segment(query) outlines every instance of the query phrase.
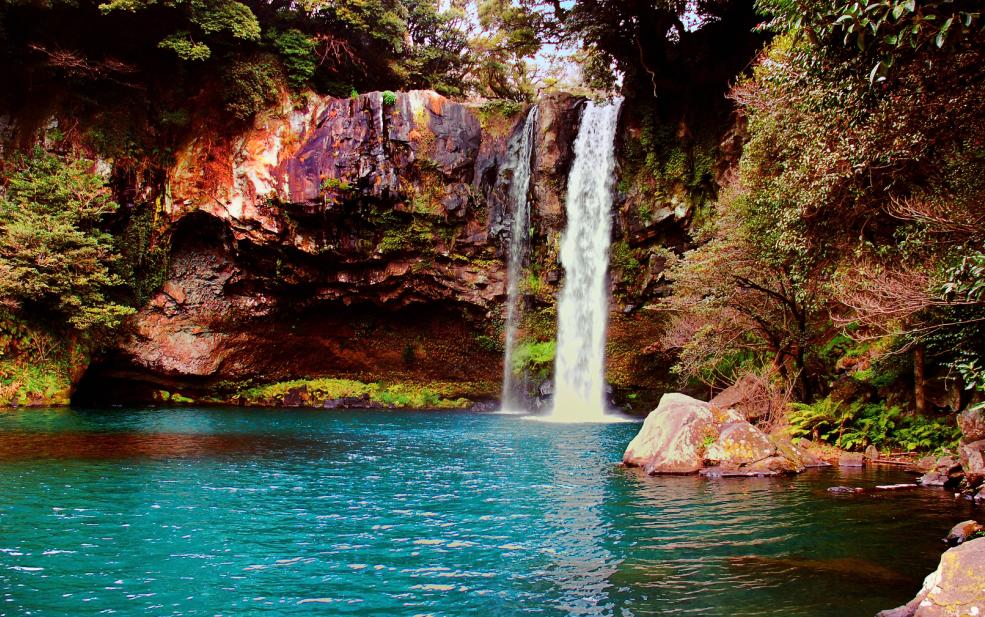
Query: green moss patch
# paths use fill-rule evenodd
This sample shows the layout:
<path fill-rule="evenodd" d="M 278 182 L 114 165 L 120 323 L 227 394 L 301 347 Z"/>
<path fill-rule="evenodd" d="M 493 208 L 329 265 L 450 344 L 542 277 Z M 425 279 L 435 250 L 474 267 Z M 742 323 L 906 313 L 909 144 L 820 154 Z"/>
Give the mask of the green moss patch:
<path fill-rule="evenodd" d="M 423 384 L 413 383 L 367 383 L 355 380 L 335 378 L 319 378 L 294 380 L 261 385 L 242 390 L 230 398 L 246 406 L 278 406 L 290 403 L 308 407 L 322 407 L 326 401 L 351 398 L 363 399 L 375 406 L 390 408 L 428 409 L 445 409 L 468 408 L 474 403 L 468 396 L 485 395 L 489 392 L 488 384 L 439 382 Z"/>

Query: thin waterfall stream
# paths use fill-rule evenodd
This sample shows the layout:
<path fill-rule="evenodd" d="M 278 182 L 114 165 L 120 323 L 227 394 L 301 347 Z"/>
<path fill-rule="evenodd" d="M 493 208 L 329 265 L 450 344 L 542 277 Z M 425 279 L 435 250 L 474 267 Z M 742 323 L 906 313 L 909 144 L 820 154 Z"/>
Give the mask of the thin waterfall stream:
<path fill-rule="evenodd" d="M 587 102 L 574 146 L 575 156 L 568 180 L 566 203 L 567 225 L 562 241 L 560 257 L 566 275 L 558 302 L 558 331 L 555 361 L 554 400 L 549 419 L 568 422 L 606 421 L 605 353 L 608 305 L 607 276 L 611 235 L 615 161 L 614 141 L 622 98 L 604 103 Z"/>
<path fill-rule="evenodd" d="M 506 168 L 512 170 L 510 194 L 513 211 L 511 221 L 508 259 L 507 308 L 505 324 L 505 347 L 503 372 L 502 409 L 514 411 L 521 410 L 525 405 L 525 384 L 522 375 L 518 380 L 513 371 L 513 359 L 521 313 L 522 283 L 525 262 L 529 253 L 530 237 L 530 206 L 528 197 L 536 135 L 538 109 L 535 105 L 529 111 L 521 131 L 512 139 L 508 149 Z"/>

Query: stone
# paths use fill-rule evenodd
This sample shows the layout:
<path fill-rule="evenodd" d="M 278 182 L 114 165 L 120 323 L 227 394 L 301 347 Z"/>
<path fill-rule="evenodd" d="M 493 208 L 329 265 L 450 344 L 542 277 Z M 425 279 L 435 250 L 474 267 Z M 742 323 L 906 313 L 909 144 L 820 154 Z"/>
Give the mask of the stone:
<path fill-rule="evenodd" d="M 775 455 L 776 447 L 767 436 L 747 422 L 743 421 L 730 424 L 722 428 L 717 440 L 708 447 L 705 454 L 705 459 L 719 465 L 725 469 L 737 469 L 757 463 Z"/>
<path fill-rule="evenodd" d="M 810 448 L 813 444 L 809 441 L 801 439 L 795 442 L 785 435 L 779 434 L 774 434 L 769 437 L 776 446 L 779 453 L 797 462 L 805 468 L 831 467 L 830 463 L 821 459 L 812 452 Z"/>
<path fill-rule="evenodd" d="M 967 444 L 961 445 L 959 449 L 961 464 L 966 479 L 969 485 L 976 486 L 985 481 L 985 440 L 979 440 Z"/>
<path fill-rule="evenodd" d="M 921 589 L 913 600 L 903 606 L 878 613 L 877 617 L 962 617 L 980 615 L 985 615 L 985 538 L 977 538 L 950 549 L 943 554 L 938 568 L 925 579 Z"/>
<path fill-rule="evenodd" d="M 670 393 L 662 397 L 657 408 L 647 416 L 642 428 L 626 450 L 623 461 L 628 466 L 642 467 L 648 474 L 682 474 L 699 472 L 708 477 L 766 476 L 801 472 L 804 468 L 803 462 L 789 443 L 786 449 L 748 422 L 736 410 L 715 408 L 709 404 L 682 394 Z"/>
<path fill-rule="evenodd" d="M 961 412 L 957 417 L 957 422 L 962 434 L 962 442 L 967 443 L 983 440 L 985 440 L 985 410 L 977 409 L 974 406 Z"/>
<path fill-rule="evenodd" d="M 956 546 L 969 540 L 975 534 L 985 530 L 985 525 L 980 524 L 974 520 L 968 520 L 957 524 L 950 530 L 945 538 L 945 542 L 950 546 Z"/>
<path fill-rule="evenodd" d="M 767 389 L 763 380 L 752 374 L 744 374 L 738 381 L 721 392 L 708 402 L 711 406 L 723 409 L 733 409 L 742 414 L 746 420 L 754 420 L 769 416 L 772 411 L 770 407 L 771 394 Z"/>
<path fill-rule="evenodd" d="M 918 478 L 917 483 L 926 486 L 950 486 L 956 484 L 961 476 L 961 465 L 959 460 L 949 456 L 942 456 L 934 461 L 920 478 Z M 917 463 L 926 464 L 926 461 L 921 460 Z"/>
<path fill-rule="evenodd" d="M 845 494 L 859 494 L 864 492 L 864 489 L 859 487 L 837 486 L 827 488 L 827 492 L 840 495 Z"/>
<path fill-rule="evenodd" d="M 626 449 L 623 460 L 627 466 L 640 467 L 648 474 L 685 474 L 696 473 L 703 467 L 705 439 L 716 439 L 718 431 L 709 404 L 676 392 L 663 395 L 656 409 L 647 416 L 640 431 Z"/>
<path fill-rule="evenodd" d="M 880 459 L 880 453 L 878 449 L 873 445 L 869 445 L 864 452 L 864 459 L 870 461 L 874 461 Z"/>
<path fill-rule="evenodd" d="M 838 462 L 839 467 L 864 467 L 864 455 L 861 453 L 847 452 L 843 452 L 839 455 Z"/>
<path fill-rule="evenodd" d="M 938 459 L 933 456 L 930 455 L 922 457 L 909 466 L 910 471 L 916 471 L 922 473 L 926 473 L 933 470 Z"/>

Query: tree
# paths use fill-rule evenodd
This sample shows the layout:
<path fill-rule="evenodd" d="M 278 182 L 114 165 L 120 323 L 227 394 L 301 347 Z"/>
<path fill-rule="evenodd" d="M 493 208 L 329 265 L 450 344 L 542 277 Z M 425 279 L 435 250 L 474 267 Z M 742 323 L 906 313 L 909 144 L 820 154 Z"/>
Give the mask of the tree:
<path fill-rule="evenodd" d="M 818 348 L 832 331 L 826 310 L 826 262 L 803 259 L 797 251 L 770 250 L 762 244 L 756 218 L 749 210 L 757 208 L 739 188 L 733 187 L 719 202 L 712 226 L 701 245 L 688 253 L 670 272 L 674 294 L 662 304 L 675 318 L 664 339 L 664 347 L 679 352 L 678 370 L 683 376 L 696 378 L 721 386 L 737 378 L 739 370 L 754 368 L 760 364 L 769 364 L 789 383 L 799 383 L 800 398 L 810 401 L 817 392 L 816 377 L 819 362 Z"/>
<path fill-rule="evenodd" d="M 20 168 L 9 176 L 0 199 L 0 303 L 21 316 L 67 325 L 67 330 L 85 332 L 111 329 L 134 309 L 112 301 L 112 291 L 123 283 L 112 269 L 119 258 L 111 236 L 100 228 L 104 218 L 117 210 L 102 179 L 89 171 L 92 162 L 82 159 L 66 162 L 37 148 L 32 156 L 22 159 Z"/>

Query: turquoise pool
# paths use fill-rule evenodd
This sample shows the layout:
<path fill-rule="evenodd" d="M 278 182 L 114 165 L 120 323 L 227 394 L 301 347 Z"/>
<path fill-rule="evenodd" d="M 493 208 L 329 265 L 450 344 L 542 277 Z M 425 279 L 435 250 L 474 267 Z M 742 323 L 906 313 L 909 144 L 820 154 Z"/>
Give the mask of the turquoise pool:
<path fill-rule="evenodd" d="M 296 615 L 313 613 L 365 615 L 729 615 L 835 616 L 868 615 L 909 600 L 938 561 L 942 536 L 952 524 L 973 515 L 970 506 L 937 489 L 855 497 L 834 497 L 824 490 L 834 484 L 872 485 L 909 478 L 895 471 L 813 471 L 794 478 L 707 481 L 693 477 L 650 478 L 616 466 L 638 424 L 562 425 L 531 422 L 515 416 L 453 412 L 188 409 L 30 410 L 0 413 L 0 615 Z"/>

